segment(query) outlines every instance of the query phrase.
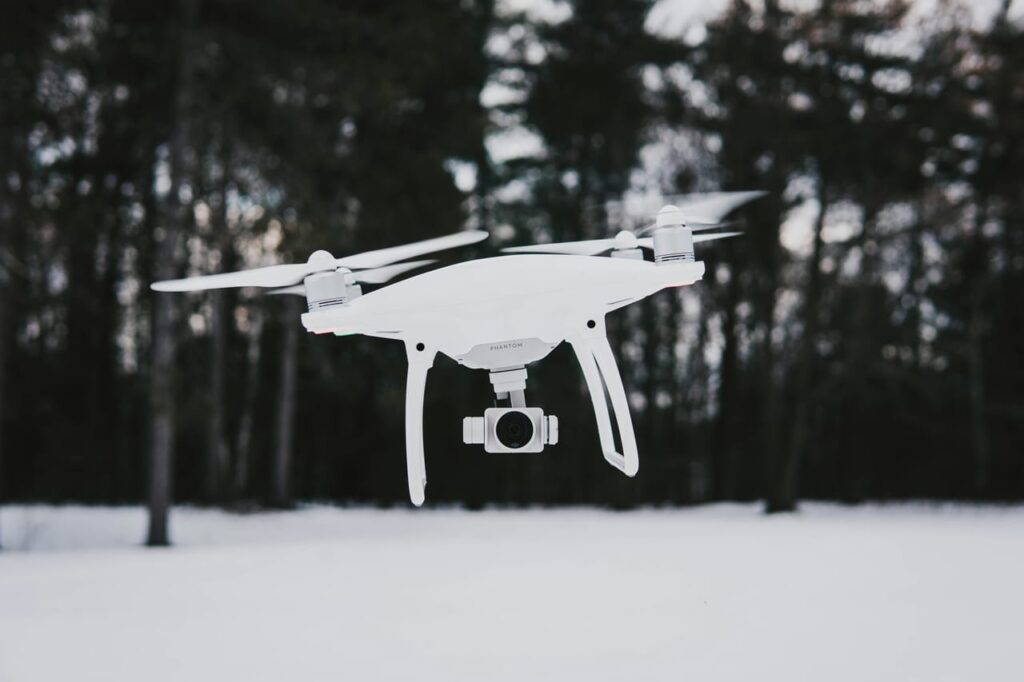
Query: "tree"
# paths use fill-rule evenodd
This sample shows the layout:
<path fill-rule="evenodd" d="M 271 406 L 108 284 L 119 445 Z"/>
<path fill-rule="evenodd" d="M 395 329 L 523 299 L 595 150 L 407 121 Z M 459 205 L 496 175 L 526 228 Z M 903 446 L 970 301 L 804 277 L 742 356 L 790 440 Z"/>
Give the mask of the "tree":
<path fill-rule="evenodd" d="M 34 96 L 39 75 L 44 67 L 44 57 L 51 32 L 55 30 L 62 12 L 75 3 L 56 0 L 47 0 L 37 3 L 11 3 L 0 6 L 0 130 L 4 131 L 0 145 L 0 502 L 4 495 L 6 436 L 4 427 L 10 412 L 7 394 L 9 354 L 15 340 L 16 318 L 14 312 L 22 278 L 27 274 L 15 250 L 15 234 L 23 228 L 21 223 L 28 220 L 31 155 L 29 136 L 37 118 L 43 115 Z"/>
<path fill-rule="evenodd" d="M 776 351 L 773 339 L 777 298 L 785 256 L 779 244 L 779 228 L 788 206 L 786 187 L 799 162 L 789 142 L 794 132 L 789 102 L 794 88 L 783 52 L 792 39 L 794 15 L 774 1 L 765 2 L 763 11 L 756 11 L 746 2 L 736 1 L 719 20 L 709 23 L 707 39 L 695 49 L 692 67 L 695 77 L 711 90 L 714 106 L 691 109 L 691 124 L 713 137 L 721 147 L 717 154 L 723 189 L 762 189 L 768 194 L 749 208 L 750 228 L 742 246 L 722 250 L 731 262 L 727 298 L 716 303 L 726 316 L 716 447 L 719 472 L 743 474 L 738 482 L 716 482 L 717 488 L 734 491 L 742 498 L 763 494 L 777 462 L 781 403 Z M 750 339 L 749 368 L 741 368 L 742 342 L 738 334 Z M 746 453 L 746 471 L 732 463 L 739 453 Z M 736 315 L 739 307 L 749 308 L 749 315 Z M 743 398 L 757 396 L 753 402 Z"/>
<path fill-rule="evenodd" d="M 283 331 L 283 341 L 280 349 L 278 395 L 277 403 L 275 437 L 270 496 L 271 503 L 279 507 L 288 507 L 291 502 L 291 472 L 293 459 L 295 414 L 297 409 L 298 353 L 300 330 L 295 321 L 301 311 L 298 299 L 288 298 L 284 303 L 280 314 Z"/>
<path fill-rule="evenodd" d="M 191 157 L 196 152 L 189 148 L 194 101 L 192 91 L 197 50 L 193 34 L 197 21 L 199 0 L 179 0 L 179 34 L 177 40 L 178 72 L 174 88 L 171 133 L 167 146 L 169 186 L 159 205 L 159 226 L 154 232 L 156 263 L 153 271 L 157 279 L 172 279 L 178 274 L 181 242 L 188 224 L 190 203 L 183 197 L 186 185 L 192 177 Z M 147 546 L 165 546 L 170 544 L 168 517 L 172 493 L 175 438 L 175 389 L 174 384 L 177 328 L 176 300 L 170 295 L 160 295 L 155 298 L 152 319 L 152 358 L 150 366 L 150 422 L 148 503 L 149 511 L 149 528 L 146 541 Z"/>

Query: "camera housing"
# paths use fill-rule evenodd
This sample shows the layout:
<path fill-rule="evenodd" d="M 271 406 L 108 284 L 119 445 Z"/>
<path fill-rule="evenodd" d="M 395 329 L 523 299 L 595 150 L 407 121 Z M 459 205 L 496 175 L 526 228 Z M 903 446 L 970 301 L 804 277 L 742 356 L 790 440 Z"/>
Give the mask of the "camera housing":
<path fill-rule="evenodd" d="M 483 417 L 466 417 L 463 421 L 463 441 L 467 444 L 482 444 L 487 453 L 535 453 L 542 452 L 545 446 L 558 444 L 558 419 L 554 416 L 545 416 L 541 408 L 513 407 L 496 407 L 485 410 Z"/>

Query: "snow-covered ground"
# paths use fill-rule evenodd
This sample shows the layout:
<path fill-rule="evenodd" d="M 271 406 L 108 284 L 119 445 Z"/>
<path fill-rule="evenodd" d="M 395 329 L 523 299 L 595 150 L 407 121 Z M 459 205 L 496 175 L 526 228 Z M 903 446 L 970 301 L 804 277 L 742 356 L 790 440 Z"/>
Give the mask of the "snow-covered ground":
<path fill-rule="evenodd" d="M 616 513 L 593 510 L 464 512 L 313 508 L 296 512 L 237 515 L 187 509 L 174 512 L 175 549 L 149 551 L 137 546 L 146 521 L 141 509 L 6 507 L 0 516 L 0 681 L 63 680 L 588 680 L 899 680 L 1024 680 L 1024 508 L 971 508 L 912 506 L 848 508 L 808 504 L 799 515 L 765 519 L 754 506 L 728 506 L 683 510 Z"/>

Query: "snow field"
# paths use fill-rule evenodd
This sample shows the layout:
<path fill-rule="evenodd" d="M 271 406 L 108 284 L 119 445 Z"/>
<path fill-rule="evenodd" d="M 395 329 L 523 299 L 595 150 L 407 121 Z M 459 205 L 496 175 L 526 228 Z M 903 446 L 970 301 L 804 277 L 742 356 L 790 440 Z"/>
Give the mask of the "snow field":
<path fill-rule="evenodd" d="M 810 504 L 798 515 L 765 518 L 754 505 L 717 505 L 694 509 L 617 513 L 595 510 L 460 511 L 309 508 L 295 512 L 240 515 L 193 509 L 176 509 L 171 524 L 177 547 L 152 551 L 137 547 L 146 523 L 141 508 L 4 507 L 0 516 L 0 682 L 43 680 L 393 680 L 413 677 L 423 680 L 1014 680 L 1024 680 L 1024 508 L 907 506 L 850 508 Z"/>

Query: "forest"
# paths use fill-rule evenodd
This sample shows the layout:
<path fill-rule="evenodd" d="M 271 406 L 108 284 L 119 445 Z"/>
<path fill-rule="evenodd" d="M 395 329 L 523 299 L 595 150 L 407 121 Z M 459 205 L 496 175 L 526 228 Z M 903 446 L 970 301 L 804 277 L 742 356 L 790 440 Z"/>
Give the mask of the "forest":
<path fill-rule="evenodd" d="M 0 5 L 0 502 L 148 503 L 155 512 L 150 543 L 166 543 L 165 510 L 177 502 L 246 510 L 316 501 L 386 506 L 407 504 L 403 428 L 405 354 L 401 344 L 363 337 L 313 337 L 298 324 L 302 300 L 235 289 L 180 297 L 149 290 L 155 280 L 304 260 L 316 248 L 342 255 L 477 227 L 492 235 L 481 245 L 441 255 L 443 263 L 496 255 L 503 246 L 614 235 L 615 203 L 631 197 L 719 190 L 764 190 L 768 195 L 738 212 L 743 236 L 704 247 L 705 281 L 658 295 L 608 317 L 641 448 L 640 474 L 629 480 L 603 462 L 581 373 L 564 345 L 530 371 L 532 398 L 561 421 L 561 443 L 540 455 L 488 455 L 461 442 L 463 416 L 480 415 L 494 400 L 486 376 L 439 357 L 426 394 L 428 501 L 436 505 L 597 505 L 614 508 L 761 499 L 767 512 L 793 511 L 801 500 L 1024 500 L 1024 20 L 1008 0 L 983 12 L 965 2 L 731 0 L 704 20 L 673 26 L 653 0 L 349 2 L 252 0 L 38 0 Z"/>

